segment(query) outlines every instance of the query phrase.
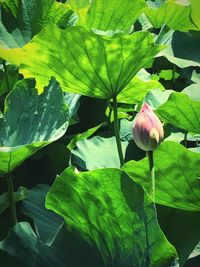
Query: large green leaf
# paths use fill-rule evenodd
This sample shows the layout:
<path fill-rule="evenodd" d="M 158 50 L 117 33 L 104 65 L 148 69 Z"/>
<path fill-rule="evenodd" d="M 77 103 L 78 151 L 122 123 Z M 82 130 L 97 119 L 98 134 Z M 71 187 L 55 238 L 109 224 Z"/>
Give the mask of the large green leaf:
<path fill-rule="evenodd" d="M 82 238 L 86 238 L 88 242 L 96 245 L 101 254 L 106 266 L 112 267 L 116 266 L 123 267 L 149 266 L 147 262 L 149 256 L 152 266 L 169 266 L 175 256 L 175 252 L 173 248 L 167 241 L 160 229 L 156 219 L 155 211 L 151 204 L 145 204 L 143 190 L 127 176 L 117 169 L 101 169 L 88 172 L 76 173 L 72 167 L 65 170 L 61 175 L 57 177 L 51 189 L 47 195 L 46 203 L 46 207 L 53 210 L 64 217 L 67 225 L 70 229 L 76 229 Z"/>
<path fill-rule="evenodd" d="M 0 46 L 7 48 L 21 47 L 27 43 L 36 34 L 43 28 L 50 23 L 56 23 L 60 28 L 65 28 L 70 25 L 70 19 L 73 12 L 68 5 L 60 3 L 54 0 L 21 0 L 15 5 L 10 1 L 3 1 L 11 10 L 14 14 L 14 16 L 3 10 L 2 17 L 0 24 Z M 10 16 L 7 18 L 8 14 Z"/>
<path fill-rule="evenodd" d="M 133 24 L 142 13 L 146 6 L 144 0 L 136 0 L 132 1 L 126 0 L 109 0 L 111 1 L 103 0 L 93 0 L 90 8 L 88 12 L 87 20 L 89 28 L 94 28 L 103 31 L 113 30 L 111 31 L 121 30 L 125 32 L 128 32 Z"/>
<path fill-rule="evenodd" d="M 195 32 L 192 31 L 188 33 L 178 32 L 180 31 L 175 31 L 172 36 L 168 42 L 168 46 L 164 50 L 159 53 L 159 56 L 163 56 L 165 57 L 171 62 L 181 68 L 184 68 L 192 66 L 200 66 L 200 46 L 198 45 L 200 41 L 200 33 L 199 31 Z"/>
<path fill-rule="evenodd" d="M 194 133 L 200 133 L 200 101 L 195 101 L 189 98 L 186 94 L 174 92 L 169 97 L 168 101 L 161 105 L 156 109 L 156 111 L 163 120 L 181 129 Z"/>
<path fill-rule="evenodd" d="M 168 0 L 164 2 L 164 4 L 158 7 L 154 6 L 149 6 L 145 11 L 145 13 L 148 18 L 152 24 L 155 28 L 159 28 L 165 23 L 169 26 L 174 30 L 185 31 L 194 30 L 198 30 L 198 29 L 191 19 L 191 8 L 189 4 L 189 6 L 185 6 L 178 3 L 177 2 L 179 1 L 172 0 Z"/>
<path fill-rule="evenodd" d="M 31 80 L 24 80 L 19 82 L 18 82 L 13 90 L 7 97 L 5 101 L 5 106 L 4 117 L 0 118 L 0 145 L 1 143 L 0 152 L 0 174 L 3 175 L 11 171 L 23 161 L 42 147 L 60 138 L 65 132 L 67 128 L 69 119 L 68 114 L 68 110 L 64 102 L 62 92 L 58 84 L 55 80 L 52 80 L 47 88 L 46 87 L 44 93 L 38 96 L 38 92 L 34 87 L 34 82 Z"/>
<path fill-rule="evenodd" d="M 199 177 L 200 173 L 200 167 L 199 162 L 200 158 L 200 154 L 192 152 L 188 150 L 181 145 L 175 142 L 165 141 L 154 153 L 154 158 L 155 172 L 156 182 L 155 180 L 156 187 L 155 192 L 156 196 L 155 197 L 156 203 L 172 207 L 186 210 L 191 211 L 200 211 L 200 181 Z M 127 163 L 123 166 L 123 170 L 134 180 L 143 186 L 143 188 L 149 193 L 149 177 L 148 162 L 147 158 L 137 162 L 135 161 L 131 161 Z"/>
<path fill-rule="evenodd" d="M 145 66 L 150 66 L 154 57 L 162 47 L 155 45 L 152 34 L 145 32 L 136 32 L 131 35 L 119 34 L 111 38 L 107 38 L 99 36 L 88 30 L 82 27 L 71 27 L 65 30 L 62 30 L 53 25 L 45 29 L 39 34 L 28 44 L 23 49 L 12 49 L 8 50 L 0 49 L 0 56 L 13 63 L 20 66 L 20 71 L 26 77 L 35 77 L 37 82 L 37 87 L 41 93 L 43 88 L 48 82 L 52 75 L 56 78 L 63 90 L 98 98 L 109 99 L 115 97 L 118 93 L 122 91 L 140 69 Z"/>

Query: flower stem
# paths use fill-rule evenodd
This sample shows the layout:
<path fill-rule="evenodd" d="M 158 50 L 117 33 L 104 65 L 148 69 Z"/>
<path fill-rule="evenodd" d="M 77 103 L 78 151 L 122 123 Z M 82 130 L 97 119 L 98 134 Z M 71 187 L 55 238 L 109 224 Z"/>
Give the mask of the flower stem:
<path fill-rule="evenodd" d="M 176 79 L 175 75 L 176 73 L 176 67 L 173 63 L 172 74 L 173 88 L 174 89 L 175 89 L 175 85 Z"/>
<path fill-rule="evenodd" d="M 149 169 L 150 183 L 150 187 L 149 194 L 152 199 L 153 203 L 155 203 L 155 179 L 154 164 L 153 155 L 153 151 L 147 151 L 147 154 L 149 162 Z"/>
<path fill-rule="evenodd" d="M 120 161 L 120 162 L 121 167 L 124 163 L 122 148 L 121 143 L 119 130 L 118 117 L 117 106 L 117 102 L 116 97 L 113 97 L 113 103 L 114 119 L 114 129 L 116 141 L 118 152 L 119 157 Z"/>
<path fill-rule="evenodd" d="M 11 221 L 12 225 L 18 224 L 17 223 L 17 219 L 15 203 L 15 199 L 13 185 L 12 177 L 10 173 L 6 175 L 7 184 L 8 188 L 8 195 L 10 206 Z"/>
<path fill-rule="evenodd" d="M 189 133 L 185 132 L 184 137 L 184 145 L 187 149 L 187 134 Z"/>
<path fill-rule="evenodd" d="M 5 73 L 6 83 L 7 90 L 9 93 L 10 90 L 9 85 L 9 81 L 7 67 L 5 61 L 3 63 L 3 68 Z"/>

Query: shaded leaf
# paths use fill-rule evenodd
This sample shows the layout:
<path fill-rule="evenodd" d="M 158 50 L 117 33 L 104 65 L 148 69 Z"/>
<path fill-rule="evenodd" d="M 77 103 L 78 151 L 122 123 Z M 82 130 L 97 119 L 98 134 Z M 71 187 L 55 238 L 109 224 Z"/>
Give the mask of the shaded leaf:
<path fill-rule="evenodd" d="M 186 94 L 174 92 L 169 97 L 168 101 L 163 104 L 156 109 L 156 113 L 165 121 L 181 129 L 186 130 L 193 133 L 200 133 L 200 101 L 195 101 L 190 99 Z"/>
<path fill-rule="evenodd" d="M 50 23 L 56 23 L 60 28 L 65 28 L 70 25 L 70 19 L 73 13 L 73 12 L 68 5 L 60 3 L 54 0 L 21 0 L 13 3 L 13 1 L 7 1 L 5 0 L 6 6 L 10 8 L 14 14 L 16 18 L 12 18 L 13 21 L 12 30 L 10 30 L 10 20 L 8 21 L 4 18 L 7 14 L 2 13 L 2 21 L 0 21 L 0 46 L 7 48 L 21 47 L 31 40 L 32 37 L 39 32 L 46 26 Z"/>
<path fill-rule="evenodd" d="M 41 93 L 43 86 L 47 84 L 51 76 L 55 77 L 64 91 L 76 93 L 98 98 L 109 99 L 114 97 L 122 91 L 140 69 L 145 66 L 150 66 L 155 55 L 161 50 L 161 46 L 154 45 L 153 36 L 147 32 L 136 32 L 131 35 L 126 35 L 120 34 L 111 38 L 99 36 L 82 27 L 71 27 L 63 31 L 52 24 L 34 38 L 31 42 L 21 49 L 12 49 L 8 50 L 0 49 L 0 56 L 13 63 L 20 66 L 20 71 L 26 77 L 32 77 L 36 78 L 38 88 Z M 62 46 L 59 44 L 62 40 Z M 40 51 L 43 51 L 41 55 Z"/>
<path fill-rule="evenodd" d="M 63 220 L 61 217 L 54 213 L 46 209 L 44 204 L 46 195 L 50 188 L 49 186 L 44 184 L 40 184 L 29 190 L 23 187 L 20 187 L 19 193 L 23 193 L 26 196 L 24 200 L 22 201 L 21 206 L 21 212 L 29 217 L 33 219 L 37 235 L 43 243 L 44 243 L 49 246 L 50 246 L 55 239 L 63 224 Z"/>
<path fill-rule="evenodd" d="M 154 160 L 156 183 L 155 196 L 156 203 L 164 205 L 171 207 L 182 209 L 190 211 L 200 211 L 200 181 L 198 177 L 200 173 L 200 168 L 199 164 L 200 156 L 198 153 L 191 152 L 179 144 L 174 142 L 167 141 L 162 143 L 154 153 Z M 133 180 L 142 185 L 146 192 L 149 192 L 149 175 L 148 162 L 147 158 L 137 162 L 133 161 L 127 162 L 122 168 Z"/>
<path fill-rule="evenodd" d="M 194 256 L 198 254 L 198 246 L 196 251 L 194 249 L 200 238 L 200 231 L 198 223 L 200 219 L 200 212 L 191 212 L 162 206 L 158 205 L 157 208 L 159 224 L 160 224 L 169 241 L 174 245 L 176 249 L 178 254 L 180 267 L 183 266 L 188 258 Z M 193 252 L 191 256 L 192 250 Z"/>
<path fill-rule="evenodd" d="M 81 141 L 82 140 L 91 136 L 92 135 L 99 129 L 103 126 L 103 123 L 100 124 L 94 127 L 87 130 L 86 132 L 77 134 L 76 136 L 72 138 L 72 139 L 67 146 L 68 149 L 71 150 L 76 146 L 77 142 Z"/>
<path fill-rule="evenodd" d="M 128 267 L 145 266 L 149 263 L 144 262 L 150 257 L 153 266 L 169 266 L 175 256 L 173 247 L 169 244 L 160 230 L 155 217 L 155 209 L 150 205 L 145 204 L 144 197 L 142 189 L 118 169 L 101 169 L 88 172 L 76 173 L 73 168 L 68 168 L 56 179 L 50 191 L 47 196 L 46 203 L 47 208 L 51 209 L 64 217 L 67 225 L 70 229 L 76 229 L 79 233 L 80 237 L 85 238 L 91 243 L 95 243 L 103 258 L 106 266 L 124 266 Z"/>
<path fill-rule="evenodd" d="M 52 80 L 47 88 L 46 87 L 44 93 L 38 96 L 38 91 L 34 88 L 34 84 L 32 80 L 24 80 L 19 82 L 18 82 L 12 92 L 6 97 L 5 104 L 4 117 L 0 118 L 0 141 L 1 145 L 0 150 L 0 174 L 3 175 L 11 171 L 23 161 L 42 147 L 54 141 L 62 136 L 66 131 L 68 124 L 68 110 L 64 103 L 62 92 L 58 84 L 55 80 Z"/>
<path fill-rule="evenodd" d="M 68 92 L 64 93 L 64 100 L 67 105 L 69 110 L 70 124 L 71 125 L 72 125 L 78 122 L 77 113 L 79 106 L 80 106 L 79 101 L 81 96 L 79 94 L 67 93 Z"/>
<path fill-rule="evenodd" d="M 72 158 L 74 163 L 79 164 L 77 165 L 83 168 L 83 169 L 92 170 L 99 168 L 103 168 L 107 167 L 107 168 L 111 167 L 116 168 L 120 168 L 120 163 L 117 148 L 115 137 L 106 138 L 98 136 L 96 136 L 90 139 L 84 139 L 80 141 L 77 142 L 77 148 L 73 149 L 72 152 Z M 122 142 L 122 149 L 125 157 L 125 153 L 128 142 Z"/>
<path fill-rule="evenodd" d="M 9 209 L 10 204 L 8 192 L 6 192 L 0 195 L 0 214 L 2 214 L 8 207 Z M 15 199 L 15 203 L 24 199 L 25 197 L 25 195 L 21 193 L 17 192 L 14 195 Z"/>
<path fill-rule="evenodd" d="M 63 267 L 67 266 L 70 261 L 66 259 L 63 261 L 59 259 L 59 253 L 54 249 L 52 249 L 47 246 L 38 239 L 35 233 L 28 222 L 20 222 L 11 228 L 9 232 L 8 237 L 0 242 L 0 253 L 2 253 L 3 251 L 5 255 L 7 255 L 4 259 L 4 263 L 9 267 L 19 267 L 23 266 L 38 267 L 52 267 L 54 266 Z M 14 260 L 10 263 L 9 262 L 10 260 Z M 81 265 L 74 265 L 76 267 Z M 1 254 L 0 254 L 0 258 L 2 259 Z M 69 265 L 71 267 L 73 265 Z"/>
<path fill-rule="evenodd" d="M 156 108 L 158 107 L 167 101 L 171 93 L 175 91 L 171 90 L 168 90 L 162 91 L 159 89 L 156 89 L 149 91 L 145 97 L 144 100 L 144 102 L 147 102 L 152 108 Z"/>
<path fill-rule="evenodd" d="M 11 65 L 6 65 L 6 69 L 8 77 L 9 87 L 7 85 L 7 79 L 5 71 L 4 71 L 0 69 L 0 95 L 4 95 L 2 94 L 7 93 L 13 89 L 15 84 L 19 80 L 20 76 L 18 72 L 18 70 L 15 66 Z"/>
<path fill-rule="evenodd" d="M 185 88 L 184 89 L 182 92 L 188 95 L 190 99 L 194 100 L 195 101 L 200 101 L 200 83 L 198 84 L 192 84 Z"/>
<path fill-rule="evenodd" d="M 15 17 L 17 16 L 17 12 L 19 5 L 19 0 L 0 0 L 0 4 L 4 7 L 9 10 L 10 8 L 10 10 Z"/>
<path fill-rule="evenodd" d="M 185 33 L 177 31 L 175 32 L 174 32 L 171 38 L 172 39 L 168 41 L 168 46 L 164 50 L 160 52 L 158 56 L 163 56 L 167 58 L 170 62 L 176 65 L 181 68 L 185 68 L 191 66 L 200 66 L 200 48 L 198 44 L 199 44 L 200 40 L 200 32 L 193 32 Z"/>

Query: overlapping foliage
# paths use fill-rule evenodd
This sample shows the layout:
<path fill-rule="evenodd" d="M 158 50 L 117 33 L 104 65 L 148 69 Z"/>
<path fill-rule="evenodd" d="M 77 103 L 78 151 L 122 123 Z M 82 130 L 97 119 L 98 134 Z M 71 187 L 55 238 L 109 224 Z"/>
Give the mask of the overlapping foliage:
<path fill-rule="evenodd" d="M 67 1 L 41 0 L 0 0 L 1 9 L 0 34 L 0 105 L 1 109 L 0 128 L 0 192 L 0 261 L 11 267 L 21 266 L 96 267 L 148 267 L 199 266 L 199 251 L 200 231 L 198 225 L 200 217 L 200 150 L 199 146 L 200 134 L 200 52 L 199 43 L 200 35 L 199 26 L 200 0 L 158 0 L 154 1 L 136 0 L 109 0 L 71 0 Z M 165 136 L 164 142 L 157 148 L 154 154 L 156 185 L 155 206 L 151 201 L 149 194 L 149 172 L 146 154 L 136 146 L 132 137 L 132 126 L 135 117 L 144 100 L 150 104 L 164 124 Z M 16 205 L 18 222 L 13 223 L 10 219 L 9 208 L 13 212 L 13 203 Z M 10 188 L 6 188 L 6 180 L 12 176 L 15 192 L 12 198 Z M 119 135 L 122 147 L 121 156 L 125 162 L 122 167 L 119 149 L 118 122 L 120 127 Z"/>

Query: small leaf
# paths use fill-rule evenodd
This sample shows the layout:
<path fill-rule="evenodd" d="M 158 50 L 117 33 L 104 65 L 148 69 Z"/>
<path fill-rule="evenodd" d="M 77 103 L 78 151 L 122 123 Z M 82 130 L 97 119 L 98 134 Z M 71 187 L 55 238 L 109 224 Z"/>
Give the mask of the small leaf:
<path fill-rule="evenodd" d="M 80 141 L 77 142 L 77 148 L 73 149 L 72 152 L 72 156 L 73 162 L 77 164 L 84 169 L 91 170 L 93 170 L 99 168 L 111 167 L 120 168 L 120 163 L 117 148 L 115 137 L 105 138 L 98 136 L 96 136 L 90 139 L 84 139 Z M 125 156 L 126 147 L 128 146 L 128 142 L 122 142 L 122 148 L 124 156 Z"/>
<path fill-rule="evenodd" d="M 86 132 L 77 134 L 70 142 L 67 146 L 68 149 L 71 150 L 78 144 L 76 143 L 82 140 L 91 136 L 92 135 L 99 129 L 103 126 L 103 123 L 100 124 L 94 127 L 87 130 Z"/>
<path fill-rule="evenodd" d="M 156 108 L 158 107 L 167 101 L 171 93 L 175 91 L 171 90 L 168 90 L 162 91 L 159 89 L 156 89 L 149 91 L 145 97 L 144 100 L 144 102 L 147 102 L 152 108 Z"/>

